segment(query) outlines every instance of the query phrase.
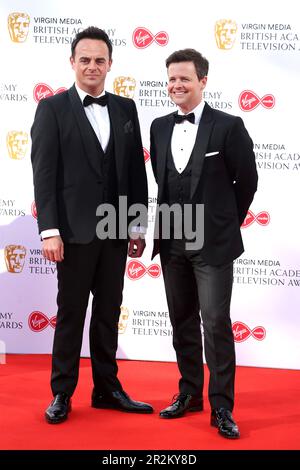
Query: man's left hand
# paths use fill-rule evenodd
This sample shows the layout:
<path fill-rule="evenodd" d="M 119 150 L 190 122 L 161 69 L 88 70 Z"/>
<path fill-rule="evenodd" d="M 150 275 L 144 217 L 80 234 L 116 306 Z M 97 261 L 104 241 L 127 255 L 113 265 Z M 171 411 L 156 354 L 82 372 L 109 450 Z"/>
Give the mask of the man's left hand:
<path fill-rule="evenodd" d="M 144 251 L 146 244 L 145 240 L 142 236 L 141 238 L 139 235 L 137 239 L 136 234 L 133 234 L 136 236 L 132 237 L 131 235 L 129 242 L 128 252 L 128 256 L 135 258 L 141 257 Z"/>

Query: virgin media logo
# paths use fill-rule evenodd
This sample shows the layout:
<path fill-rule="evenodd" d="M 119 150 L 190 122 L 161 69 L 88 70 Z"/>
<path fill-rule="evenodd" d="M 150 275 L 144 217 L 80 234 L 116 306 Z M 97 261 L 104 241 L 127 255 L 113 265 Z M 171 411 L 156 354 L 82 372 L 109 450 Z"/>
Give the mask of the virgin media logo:
<path fill-rule="evenodd" d="M 34 200 L 31 205 L 31 213 L 34 218 L 37 219 L 37 213 L 36 204 Z"/>
<path fill-rule="evenodd" d="M 38 83 L 34 88 L 33 92 L 33 96 L 35 101 L 38 102 L 42 99 L 58 94 L 66 90 L 66 88 L 65 87 L 61 87 L 55 91 L 48 85 L 43 83 Z"/>
<path fill-rule="evenodd" d="M 251 336 L 257 340 L 260 341 L 264 340 L 266 335 L 266 331 L 264 327 L 260 326 L 258 326 L 251 330 L 247 325 L 242 322 L 237 322 L 232 323 L 232 328 L 234 336 L 234 341 L 237 342 L 241 342 L 245 341 Z"/>
<path fill-rule="evenodd" d="M 143 146 L 144 158 L 145 163 L 147 163 L 150 159 L 150 155 L 149 151 L 145 148 Z"/>
<path fill-rule="evenodd" d="M 166 46 L 169 40 L 169 37 L 166 31 L 161 31 L 154 35 L 146 28 L 144 27 L 139 27 L 134 30 L 132 38 L 134 46 L 141 49 L 147 48 L 149 46 L 155 41 L 159 46 Z"/>
<path fill-rule="evenodd" d="M 270 216 L 268 212 L 267 211 L 263 211 L 259 212 L 256 216 L 250 209 L 247 214 L 241 227 L 246 228 L 253 224 L 255 221 L 260 225 L 264 226 L 269 224 L 270 222 Z"/>
<path fill-rule="evenodd" d="M 50 319 L 43 313 L 39 311 L 33 311 L 29 316 L 28 320 L 28 324 L 30 329 L 35 332 L 40 332 L 44 330 L 47 326 L 52 326 L 50 327 L 55 328 L 56 324 L 56 316 L 51 317 Z"/>
<path fill-rule="evenodd" d="M 133 260 L 130 260 L 127 264 L 126 270 L 126 274 L 129 279 L 133 280 L 137 280 L 143 277 L 146 273 L 150 275 L 152 278 L 156 278 L 160 276 L 161 272 L 161 268 L 158 264 L 154 264 L 150 265 L 147 269 L 146 267 L 142 262 Z"/>
<path fill-rule="evenodd" d="M 240 108 L 244 111 L 247 112 L 252 111 L 258 107 L 261 104 L 264 108 L 269 109 L 273 108 L 275 105 L 275 97 L 271 94 L 267 94 L 260 98 L 254 92 L 249 90 L 244 90 L 240 95 L 238 100 Z"/>

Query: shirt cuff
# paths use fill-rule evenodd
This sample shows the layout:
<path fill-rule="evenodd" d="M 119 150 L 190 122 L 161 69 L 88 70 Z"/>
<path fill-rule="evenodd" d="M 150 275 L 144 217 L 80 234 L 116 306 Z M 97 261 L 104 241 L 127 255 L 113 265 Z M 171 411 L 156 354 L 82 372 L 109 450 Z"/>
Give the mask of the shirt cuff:
<path fill-rule="evenodd" d="M 131 232 L 134 233 L 139 233 L 146 234 L 147 230 L 147 228 L 142 226 L 134 226 L 132 227 L 131 228 Z"/>
<path fill-rule="evenodd" d="M 60 234 L 59 230 L 57 229 L 48 229 L 41 232 L 40 235 L 42 239 L 49 238 L 55 236 L 59 236 Z"/>

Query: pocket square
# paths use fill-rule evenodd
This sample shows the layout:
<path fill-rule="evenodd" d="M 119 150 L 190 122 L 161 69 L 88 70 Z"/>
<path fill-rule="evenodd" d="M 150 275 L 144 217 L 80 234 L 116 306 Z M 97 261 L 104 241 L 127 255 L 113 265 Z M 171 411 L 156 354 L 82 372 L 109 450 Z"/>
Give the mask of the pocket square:
<path fill-rule="evenodd" d="M 131 120 L 130 120 L 126 122 L 124 126 L 124 132 L 127 133 L 132 133 L 133 131 L 133 124 Z"/>
<path fill-rule="evenodd" d="M 217 152 L 210 152 L 205 154 L 205 158 L 206 157 L 214 156 L 219 154 L 219 151 L 215 151 Z"/>

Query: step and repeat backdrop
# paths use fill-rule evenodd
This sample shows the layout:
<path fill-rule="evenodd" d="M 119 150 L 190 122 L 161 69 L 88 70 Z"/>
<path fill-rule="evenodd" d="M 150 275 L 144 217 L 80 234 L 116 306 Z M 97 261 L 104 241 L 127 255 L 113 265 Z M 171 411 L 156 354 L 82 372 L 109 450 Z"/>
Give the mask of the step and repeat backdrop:
<path fill-rule="evenodd" d="M 300 330 L 300 263 L 299 240 L 300 226 L 298 213 L 300 162 L 299 97 L 300 65 L 300 28 L 297 1 L 243 2 L 213 0 L 202 7 L 197 0 L 190 0 L 183 9 L 176 6 L 173 1 L 125 1 L 103 2 L 87 0 L 82 4 L 58 0 L 47 2 L 2 0 L 0 8 L 0 46 L 2 63 L 0 83 L 0 353 L 50 353 L 56 319 L 56 265 L 43 258 L 37 229 L 30 157 L 30 131 L 37 103 L 72 86 L 74 77 L 69 61 L 71 41 L 76 32 L 92 24 L 106 30 L 114 47 L 112 69 L 107 78 L 107 91 L 134 99 L 139 112 L 149 187 L 149 227 L 146 252 L 140 260 L 128 259 L 120 320 L 118 358 L 173 361 L 172 333 L 164 290 L 159 257 L 151 261 L 152 237 L 157 191 L 149 159 L 149 127 L 155 117 L 172 112 L 176 108 L 168 98 L 165 58 L 175 50 L 190 47 L 200 50 L 211 63 L 204 98 L 212 107 L 242 117 L 253 140 L 259 176 L 258 190 L 242 228 L 245 252 L 235 263 L 232 317 L 238 364 L 243 365 L 299 369 L 300 364 L 299 334 Z M 82 355 L 89 356 L 87 331 L 90 313 L 88 309 Z"/>

